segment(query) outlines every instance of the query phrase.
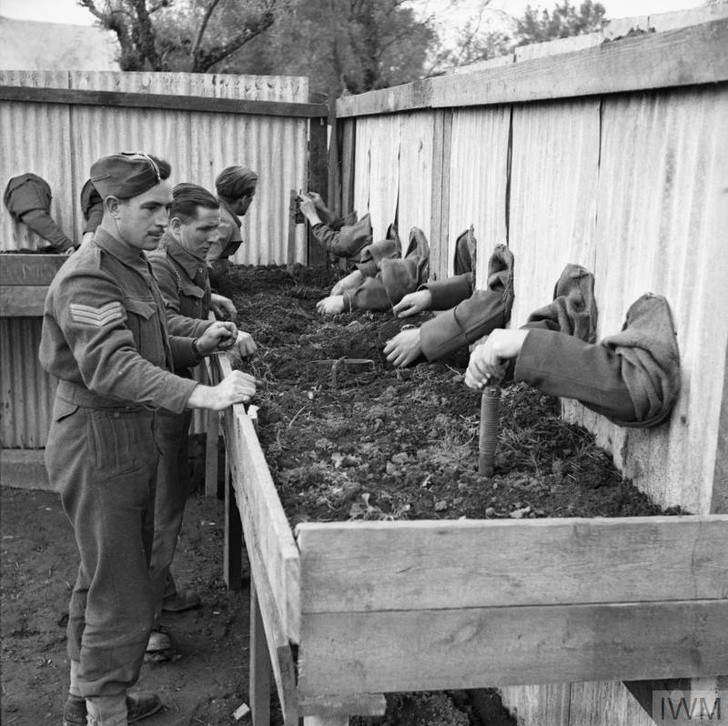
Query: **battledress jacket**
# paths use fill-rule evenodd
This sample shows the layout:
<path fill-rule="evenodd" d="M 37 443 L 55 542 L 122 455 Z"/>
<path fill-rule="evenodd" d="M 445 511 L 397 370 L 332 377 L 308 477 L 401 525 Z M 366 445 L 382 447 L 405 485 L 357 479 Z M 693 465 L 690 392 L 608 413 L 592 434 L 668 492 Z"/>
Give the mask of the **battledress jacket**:
<path fill-rule="evenodd" d="M 208 266 L 211 267 L 217 262 L 222 260 L 227 261 L 238 249 L 243 241 L 241 231 L 242 223 L 238 216 L 232 213 L 228 208 L 224 200 L 220 200 L 220 223 L 218 227 L 218 234 L 217 238 L 211 245 L 206 257 Z"/>
<path fill-rule="evenodd" d="M 603 415 L 619 426 L 644 428 L 658 425 L 668 418 L 677 400 L 681 383 L 679 350 L 670 308 L 664 297 L 647 293 L 639 298 L 629 309 L 621 332 L 603 339 L 599 344 L 588 343 L 562 331 L 553 319 L 532 320 L 523 327 L 529 330 L 515 363 L 512 380 L 525 382 L 548 394 L 576 399 L 592 410 Z"/>
<path fill-rule="evenodd" d="M 67 261 L 53 280 L 46 298 L 39 358 L 44 369 L 59 379 L 57 396 L 82 406 L 99 409 L 112 409 L 132 405 L 167 409 L 178 414 L 186 409 L 189 396 L 198 383 L 175 375 L 170 370 L 196 365 L 200 359 L 193 350 L 193 338 L 168 337 L 164 302 L 148 262 L 141 251 L 99 229 L 93 241 L 83 246 Z"/>
<path fill-rule="evenodd" d="M 169 233 L 165 233 L 158 248 L 147 255 L 149 261 L 165 302 L 167 317 L 167 324 L 170 335 L 198 338 L 214 323 L 207 319 L 211 306 L 211 290 L 208 271 L 204 259 L 196 257 L 177 242 Z M 188 368 L 181 369 L 177 368 L 176 372 L 187 377 L 191 374 Z"/>
<path fill-rule="evenodd" d="M 52 197 L 50 186 L 44 179 L 32 173 L 27 173 L 10 179 L 4 193 L 4 202 L 6 207 L 15 221 L 25 224 L 29 229 L 50 243 L 53 248 L 59 251 L 65 251 L 75 246 L 73 241 L 65 234 L 51 216 L 50 212 Z"/>
<path fill-rule="evenodd" d="M 404 258 L 400 258 L 401 246 L 396 230 L 390 225 L 386 239 L 367 246 L 361 252 L 361 261 L 356 265 L 365 278 L 364 282 L 354 290 L 348 290 L 343 293 L 345 304 L 349 310 L 355 309 L 379 311 L 389 310 L 407 294 L 412 292 L 429 277 L 429 246 L 424 234 L 419 228 L 413 227 L 410 233 L 408 248 Z"/>

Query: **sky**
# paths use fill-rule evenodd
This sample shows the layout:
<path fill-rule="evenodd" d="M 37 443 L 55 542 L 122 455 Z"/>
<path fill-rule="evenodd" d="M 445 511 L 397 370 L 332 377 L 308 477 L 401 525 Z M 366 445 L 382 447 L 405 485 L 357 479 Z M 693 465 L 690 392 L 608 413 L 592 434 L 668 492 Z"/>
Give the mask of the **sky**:
<path fill-rule="evenodd" d="M 89 25 L 93 24 L 93 18 L 87 10 L 78 6 L 75 0 L 0 0 L 0 15 L 10 18 Z M 600 0 L 605 7 L 609 18 L 615 18 L 657 13 L 697 7 L 703 5 L 703 0 Z M 520 15 L 528 4 L 549 8 L 555 6 L 556 0 L 492 0 L 492 6 L 503 10 L 512 15 Z M 478 0 L 465 0 L 462 5 L 478 6 Z M 580 0 L 572 0 L 573 4 L 578 5 Z M 431 0 L 435 5 L 437 0 Z"/>

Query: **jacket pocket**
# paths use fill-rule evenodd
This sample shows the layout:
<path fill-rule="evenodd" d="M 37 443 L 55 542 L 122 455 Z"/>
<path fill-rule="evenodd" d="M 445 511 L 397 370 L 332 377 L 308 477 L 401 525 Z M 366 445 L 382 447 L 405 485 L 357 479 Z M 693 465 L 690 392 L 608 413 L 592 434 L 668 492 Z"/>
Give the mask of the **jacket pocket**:
<path fill-rule="evenodd" d="M 154 439 L 152 423 L 153 419 L 151 412 L 141 411 L 132 411 L 92 410 L 89 415 L 90 441 L 93 451 L 96 467 L 112 476 L 149 467 L 156 460 L 157 448 Z"/>
<path fill-rule="evenodd" d="M 133 335 L 137 349 L 143 357 L 156 365 L 164 367 L 165 363 L 165 354 L 162 333 L 162 322 L 158 317 L 158 307 L 153 299 L 146 299 L 126 298 L 124 304 L 127 311 L 127 324 Z"/>

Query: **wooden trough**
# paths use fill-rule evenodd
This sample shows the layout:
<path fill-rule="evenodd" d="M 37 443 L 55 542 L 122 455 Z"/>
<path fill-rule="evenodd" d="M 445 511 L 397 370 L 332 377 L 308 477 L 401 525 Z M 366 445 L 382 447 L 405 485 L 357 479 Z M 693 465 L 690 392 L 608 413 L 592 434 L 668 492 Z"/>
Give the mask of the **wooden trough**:
<path fill-rule="evenodd" d="M 629 518 L 306 523 L 290 529 L 251 420 L 240 405 L 222 415 L 228 475 L 226 510 L 239 510 L 252 576 L 250 699 L 255 726 L 268 724 L 271 667 L 286 724 L 347 724 L 349 715 L 376 715 L 385 712 L 384 693 L 586 681 L 708 677 L 728 672 L 728 515 Z M 213 360 L 211 374 L 217 381 L 231 369 L 226 355 Z M 226 562 L 235 562 L 241 544 L 227 536 Z"/>

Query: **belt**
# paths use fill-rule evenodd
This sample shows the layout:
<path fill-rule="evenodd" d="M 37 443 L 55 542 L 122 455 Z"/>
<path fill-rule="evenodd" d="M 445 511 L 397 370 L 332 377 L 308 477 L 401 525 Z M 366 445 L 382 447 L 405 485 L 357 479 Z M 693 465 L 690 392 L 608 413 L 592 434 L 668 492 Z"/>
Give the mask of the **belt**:
<path fill-rule="evenodd" d="M 129 403 L 117 398 L 102 396 L 91 391 L 84 386 L 67 380 L 59 380 L 56 392 L 56 396 L 67 402 L 75 404 L 82 407 L 103 410 L 110 410 L 132 412 L 150 411 L 154 410 L 142 404 Z"/>

